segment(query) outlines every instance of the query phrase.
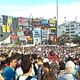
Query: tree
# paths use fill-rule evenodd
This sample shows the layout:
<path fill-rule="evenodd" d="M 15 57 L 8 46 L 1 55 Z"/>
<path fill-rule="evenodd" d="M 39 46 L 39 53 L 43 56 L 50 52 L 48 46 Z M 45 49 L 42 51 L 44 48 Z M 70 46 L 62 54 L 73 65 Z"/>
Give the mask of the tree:
<path fill-rule="evenodd" d="M 80 36 L 76 35 L 75 36 L 73 40 L 73 43 L 77 43 L 80 44 Z"/>

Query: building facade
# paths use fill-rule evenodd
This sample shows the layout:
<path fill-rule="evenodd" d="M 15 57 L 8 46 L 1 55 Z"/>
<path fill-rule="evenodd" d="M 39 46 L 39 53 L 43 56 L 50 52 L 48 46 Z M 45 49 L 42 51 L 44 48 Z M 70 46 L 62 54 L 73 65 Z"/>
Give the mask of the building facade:
<path fill-rule="evenodd" d="M 70 21 L 66 21 L 65 23 L 61 24 L 58 28 L 58 37 L 62 36 L 64 33 L 68 38 L 69 39 L 73 39 L 75 36 L 76 35 L 80 36 L 80 22 L 72 21 L 68 22 Z"/>

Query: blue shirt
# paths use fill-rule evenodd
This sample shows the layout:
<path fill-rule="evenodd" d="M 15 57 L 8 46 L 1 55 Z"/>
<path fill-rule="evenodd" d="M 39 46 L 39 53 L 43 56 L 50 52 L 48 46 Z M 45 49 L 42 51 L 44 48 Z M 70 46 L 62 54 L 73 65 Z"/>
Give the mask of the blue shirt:
<path fill-rule="evenodd" d="M 14 80 L 15 79 L 15 75 L 16 73 L 14 69 L 10 67 L 6 67 L 3 72 L 4 75 L 6 79 L 4 80 Z"/>

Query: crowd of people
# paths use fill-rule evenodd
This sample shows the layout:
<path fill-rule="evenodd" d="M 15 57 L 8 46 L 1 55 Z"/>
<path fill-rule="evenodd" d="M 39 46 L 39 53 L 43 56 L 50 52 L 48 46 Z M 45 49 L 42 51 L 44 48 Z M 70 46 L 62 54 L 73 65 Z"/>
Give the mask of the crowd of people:
<path fill-rule="evenodd" d="M 60 46 L 56 45 L 58 46 L 38 46 L 22 47 L 0 47 L 0 80 L 80 80 L 80 49 L 77 47 L 71 47 L 73 48 L 69 47 Z"/>

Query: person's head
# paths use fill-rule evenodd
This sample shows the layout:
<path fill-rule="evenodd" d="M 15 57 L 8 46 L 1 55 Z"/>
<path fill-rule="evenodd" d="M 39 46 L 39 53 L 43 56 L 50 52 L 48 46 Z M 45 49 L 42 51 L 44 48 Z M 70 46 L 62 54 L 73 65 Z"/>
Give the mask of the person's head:
<path fill-rule="evenodd" d="M 38 65 L 42 65 L 43 63 L 43 59 L 40 57 L 38 57 Z"/>
<path fill-rule="evenodd" d="M 24 60 L 23 62 L 22 60 L 21 67 L 22 69 L 24 74 L 29 72 L 31 70 L 32 66 L 32 62 L 28 60 Z"/>
<path fill-rule="evenodd" d="M 56 75 L 59 71 L 59 67 L 57 63 L 51 63 L 50 66 L 50 71 L 54 72 Z"/>
<path fill-rule="evenodd" d="M 59 64 L 59 68 L 60 70 L 64 70 L 65 68 L 65 63 L 62 61 L 60 61 Z"/>
<path fill-rule="evenodd" d="M 49 72 L 50 70 L 50 66 L 48 62 L 44 63 L 43 62 L 43 66 L 44 72 Z"/>
<path fill-rule="evenodd" d="M 41 80 L 57 80 L 57 78 L 51 73 L 46 73 L 42 78 Z"/>
<path fill-rule="evenodd" d="M 16 68 L 17 63 L 17 59 L 16 56 L 10 56 L 12 57 L 8 57 L 7 62 L 10 67 Z"/>
<path fill-rule="evenodd" d="M 66 73 L 70 73 L 73 74 L 75 70 L 75 65 L 72 61 L 68 61 L 65 66 L 65 69 Z"/>

